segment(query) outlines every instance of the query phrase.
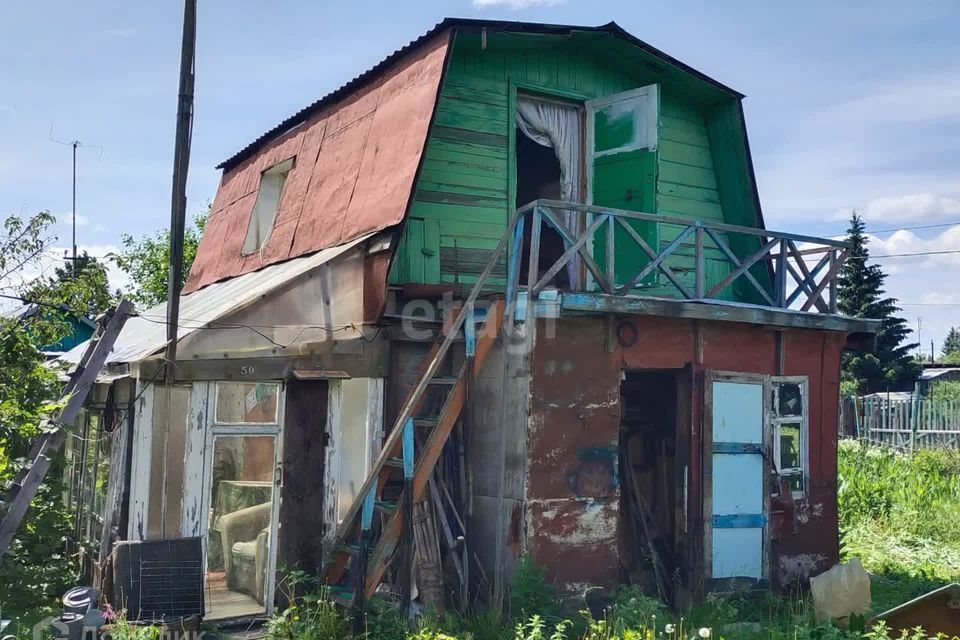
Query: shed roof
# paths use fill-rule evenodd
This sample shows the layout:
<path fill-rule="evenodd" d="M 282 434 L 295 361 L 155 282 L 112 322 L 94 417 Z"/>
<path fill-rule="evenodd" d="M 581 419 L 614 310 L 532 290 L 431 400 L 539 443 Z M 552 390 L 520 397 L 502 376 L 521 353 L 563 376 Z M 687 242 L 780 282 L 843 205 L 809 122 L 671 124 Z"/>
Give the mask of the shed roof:
<path fill-rule="evenodd" d="M 181 298 L 178 341 L 199 330 L 215 328 L 234 328 L 217 326 L 216 322 L 252 304 L 268 294 L 334 259 L 367 239 L 369 234 L 345 244 L 291 260 L 215 284 Z M 128 319 L 105 364 L 131 363 L 147 358 L 166 346 L 166 302 Z M 73 364 L 79 361 L 86 343 L 82 343 L 62 356 L 60 360 Z"/>
<path fill-rule="evenodd" d="M 960 367 L 945 367 L 943 368 L 930 368 L 922 370 L 920 374 L 920 380 L 928 380 L 935 379 L 952 372 L 960 372 Z"/>

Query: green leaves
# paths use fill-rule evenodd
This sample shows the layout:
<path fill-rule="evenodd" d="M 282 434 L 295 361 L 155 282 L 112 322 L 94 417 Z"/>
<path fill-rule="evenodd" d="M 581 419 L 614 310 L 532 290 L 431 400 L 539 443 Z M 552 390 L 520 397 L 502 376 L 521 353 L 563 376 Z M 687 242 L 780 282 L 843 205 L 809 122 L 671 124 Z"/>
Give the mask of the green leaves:
<path fill-rule="evenodd" d="M 164 302 L 167 296 L 169 261 L 169 230 L 162 230 L 146 236 L 134 237 L 126 234 L 122 236 L 122 250 L 109 256 L 117 266 L 131 277 L 132 285 L 125 293 L 126 297 L 136 303 L 139 309 L 147 309 Z M 195 217 L 193 225 L 186 228 L 184 236 L 184 261 L 182 277 L 184 281 L 190 270 L 209 212 L 209 205 L 207 211 Z"/>

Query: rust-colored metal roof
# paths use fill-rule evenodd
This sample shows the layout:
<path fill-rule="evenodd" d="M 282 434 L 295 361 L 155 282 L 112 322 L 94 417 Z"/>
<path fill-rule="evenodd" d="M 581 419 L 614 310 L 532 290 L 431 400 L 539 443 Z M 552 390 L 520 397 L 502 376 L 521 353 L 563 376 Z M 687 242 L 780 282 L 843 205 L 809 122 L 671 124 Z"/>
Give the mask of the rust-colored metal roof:
<path fill-rule="evenodd" d="M 362 86 L 327 105 L 260 146 L 258 151 L 225 171 L 184 290 L 186 294 L 223 279 L 254 271 L 264 266 L 331 247 L 399 223 L 404 216 L 434 110 L 449 45 L 449 33 L 441 33 L 390 65 Z M 243 256 L 242 249 L 263 170 L 292 157 L 295 162 L 287 177 L 270 235 L 261 251 Z"/>
<path fill-rule="evenodd" d="M 614 23 L 593 27 L 454 18 L 447 18 L 367 71 L 274 127 L 218 166 L 225 171 L 184 290 L 184 295 L 223 279 L 254 271 L 264 266 L 337 245 L 403 221 L 427 137 L 454 31 L 488 29 L 507 32 L 558 35 L 580 32 L 605 33 L 621 39 L 735 97 L 742 95 L 629 34 Z M 241 251 L 259 186 L 260 174 L 266 169 L 293 156 L 294 166 L 288 175 L 269 238 L 261 251 L 244 256 Z"/>

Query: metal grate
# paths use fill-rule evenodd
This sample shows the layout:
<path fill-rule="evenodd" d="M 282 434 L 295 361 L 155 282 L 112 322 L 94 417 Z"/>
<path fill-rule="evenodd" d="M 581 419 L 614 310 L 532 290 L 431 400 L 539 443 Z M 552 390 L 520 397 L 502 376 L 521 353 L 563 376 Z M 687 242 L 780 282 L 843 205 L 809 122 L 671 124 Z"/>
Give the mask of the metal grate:
<path fill-rule="evenodd" d="M 121 599 L 120 606 L 127 608 L 129 619 L 141 621 L 166 621 L 195 615 L 204 616 L 202 543 L 199 537 L 119 543 L 115 550 L 115 579 Z"/>

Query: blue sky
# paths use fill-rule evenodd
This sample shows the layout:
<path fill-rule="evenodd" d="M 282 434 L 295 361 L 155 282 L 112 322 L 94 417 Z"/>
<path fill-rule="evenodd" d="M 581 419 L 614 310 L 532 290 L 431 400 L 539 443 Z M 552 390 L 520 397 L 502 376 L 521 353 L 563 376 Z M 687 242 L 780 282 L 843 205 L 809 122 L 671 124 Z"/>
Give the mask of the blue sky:
<path fill-rule="evenodd" d="M 214 166 L 279 121 L 370 66 L 447 15 L 595 25 L 613 20 L 644 40 L 746 94 L 747 123 L 768 227 L 826 236 L 842 233 L 850 208 L 861 210 L 874 230 L 960 221 L 960 4 L 871 2 L 678 2 L 551 0 L 465 0 L 410 3 L 200 0 L 196 111 L 188 198 L 191 213 L 202 210 L 215 191 L 220 177 Z M 81 141 L 90 147 L 79 151 L 78 244 L 99 255 L 116 246 L 122 233 L 139 234 L 161 228 L 168 222 L 181 17 L 180 2 L 39 1 L 3 4 L 0 23 L 0 214 L 48 209 L 60 217 L 59 236 L 69 244 L 70 151 L 47 137 Z M 884 259 L 890 292 L 905 303 L 904 314 L 914 324 L 922 315 L 924 348 L 960 321 L 960 254 Z M 960 250 L 960 226 L 879 234 L 872 244 L 874 254 Z"/>

